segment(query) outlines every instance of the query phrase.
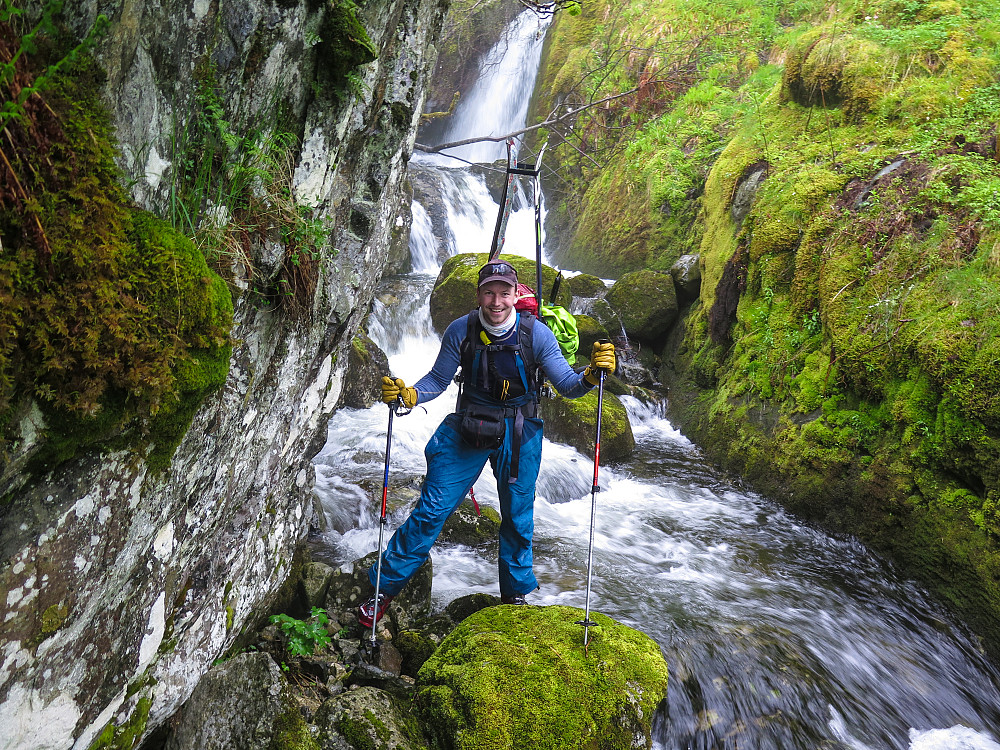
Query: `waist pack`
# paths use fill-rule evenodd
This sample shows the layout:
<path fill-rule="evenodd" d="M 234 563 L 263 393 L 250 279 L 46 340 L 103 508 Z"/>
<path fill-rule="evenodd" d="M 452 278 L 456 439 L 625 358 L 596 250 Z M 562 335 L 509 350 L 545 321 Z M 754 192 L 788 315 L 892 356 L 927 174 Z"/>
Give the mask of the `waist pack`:
<path fill-rule="evenodd" d="M 504 410 L 481 405 L 470 404 L 462 416 L 459 427 L 459 435 L 472 447 L 481 449 L 485 448 L 494 449 L 501 445 L 505 435 L 506 423 Z"/>

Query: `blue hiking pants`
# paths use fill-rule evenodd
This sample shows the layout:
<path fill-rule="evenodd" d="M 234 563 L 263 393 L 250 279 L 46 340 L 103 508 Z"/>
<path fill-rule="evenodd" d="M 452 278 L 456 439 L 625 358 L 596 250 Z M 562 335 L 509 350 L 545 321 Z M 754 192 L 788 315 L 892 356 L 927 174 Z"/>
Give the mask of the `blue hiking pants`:
<path fill-rule="evenodd" d="M 514 417 L 507 418 L 505 438 L 501 446 L 493 450 L 472 448 L 462 439 L 458 431 L 460 416 L 452 413 L 443 420 L 425 448 L 427 473 L 417 505 L 403 524 L 396 530 L 383 553 L 380 591 L 395 596 L 426 559 L 446 520 L 463 500 L 489 459 L 496 478 L 502 519 L 499 534 L 499 580 L 501 596 L 508 597 L 527 593 L 538 587 L 532 568 L 533 502 L 541 455 L 542 425 L 541 419 L 525 418 L 523 422 L 518 477 L 515 483 L 509 483 L 512 437 Z M 369 580 L 375 585 L 377 569 L 375 564 L 369 570 Z"/>

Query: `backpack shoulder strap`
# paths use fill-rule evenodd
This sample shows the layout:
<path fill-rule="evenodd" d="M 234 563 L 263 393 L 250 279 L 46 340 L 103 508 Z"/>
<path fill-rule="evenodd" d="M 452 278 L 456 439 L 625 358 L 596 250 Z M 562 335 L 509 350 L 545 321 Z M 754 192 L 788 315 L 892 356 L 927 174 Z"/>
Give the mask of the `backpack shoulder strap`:
<path fill-rule="evenodd" d="M 537 318 L 527 311 L 520 311 L 520 322 L 518 336 L 518 341 L 525 363 L 529 369 L 534 369 L 536 365 L 535 357 L 533 347 L 533 328 Z"/>
<path fill-rule="evenodd" d="M 537 362 L 533 345 L 533 329 L 538 319 L 529 312 L 521 311 L 518 338 L 521 354 L 526 368 L 527 386 L 530 391 L 534 391 L 540 388 L 541 380 L 541 369 Z"/>
<path fill-rule="evenodd" d="M 478 308 L 471 311 L 467 316 L 467 326 L 466 335 L 460 345 L 460 360 L 463 367 L 466 367 L 466 356 L 471 353 L 474 347 L 474 343 L 478 338 L 479 318 Z M 471 365 L 471 358 L 469 362 Z"/>
<path fill-rule="evenodd" d="M 474 379 L 473 376 L 475 347 L 472 343 L 478 339 L 479 320 L 477 307 L 468 314 L 466 335 L 460 344 L 460 370 L 455 378 L 459 386 L 459 391 L 456 409 L 460 410 L 464 405 L 465 388 L 470 387 Z"/>

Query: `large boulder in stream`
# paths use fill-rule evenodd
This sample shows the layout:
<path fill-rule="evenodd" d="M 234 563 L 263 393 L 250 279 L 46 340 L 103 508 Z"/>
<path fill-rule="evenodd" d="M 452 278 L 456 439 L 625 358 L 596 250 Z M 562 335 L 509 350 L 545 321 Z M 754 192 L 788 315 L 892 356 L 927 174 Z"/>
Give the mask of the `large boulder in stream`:
<path fill-rule="evenodd" d="M 465 253 L 450 257 L 443 265 L 430 298 L 430 310 L 433 327 L 441 334 L 454 319 L 466 314 L 477 306 L 476 295 L 478 280 L 478 271 L 488 260 L 488 253 Z M 520 256 L 504 254 L 501 259 L 510 263 L 518 273 L 519 281 L 534 288 L 536 284 L 536 265 L 533 260 Z M 558 271 L 548 266 L 542 265 L 542 289 L 545 305 L 552 302 L 548 297 Z M 561 284 L 557 303 L 568 308 L 572 299 L 568 285 Z M 508 236 L 508 246 L 513 241 Z"/>
<path fill-rule="evenodd" d="M 381 377 L 389 372 L 388 357 L 369 336 L 365 331 L 360 331 L 352 340 L 348 356 L 348 369 L 341 398 L 341 406 L 356 408 L 370 408 L 381 395 Z"/>
<path fill-rule="evenodd" d="M 541 399 L 540 412 L 544 422 L 545 435 L 551 440 L 571 445 L 584 454 L 593 457 L 595 452 L 596 420 L 598 401 L 597 388 L 578 399 L 567 399 L 557 395 L 551 399 Z M 606 388 L 604 394 L 602 416 L 601 449 L 602 459 L 608 461 L 620 461 L 629 457 L 634 450 L 635 440 L 625 407 L 616 395 Z"/>
<path fill-rule="evenodd" d="M 651 723 L 657 707 L 666 697 L 668 669 L 658 645 L 646 635 L 593 612 L 588 649 L 583 646 L 582 610 L 564 606 L 539 607 L 527 605 L 490 607 L 470 615 L 448 635 L 418 673 L 414 706 L 425 728 L 439 746 L 457 749 L 497 750 L 515 747 L 541 750 L 651 748 Z"/>
<path fill-rule="evenodd" d="M 657 343 L 662 341 L 678 316 L 678 304 L 674 281 L 671 275 L 648 270 L 643 270 L 626 274 L 618 279 L 604 298 L 617 313 L 629 338 L 649 343 Z"/>

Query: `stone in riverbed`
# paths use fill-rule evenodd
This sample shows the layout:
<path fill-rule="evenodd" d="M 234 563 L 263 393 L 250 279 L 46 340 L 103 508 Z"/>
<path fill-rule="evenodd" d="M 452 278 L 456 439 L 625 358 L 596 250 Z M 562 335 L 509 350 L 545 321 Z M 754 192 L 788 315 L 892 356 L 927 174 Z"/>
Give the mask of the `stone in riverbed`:
<path fill-rule="evenodd" d="M 658 645 L 644 634 L 593 612 L 590 617 L 599 624 L 591 628 L 589 648 L 585 654 L 583 645 L 582 610 L 563 606 L 541 607 L 527 605 L 491 607 L 470 615 L 447 637 L 419 671 L 414 705 L 426 729 L 441 746 L 456 750 L 530 747 L 534 750 L 650 748 L 653 714 L 666 695 L 668 668 Z"/>

